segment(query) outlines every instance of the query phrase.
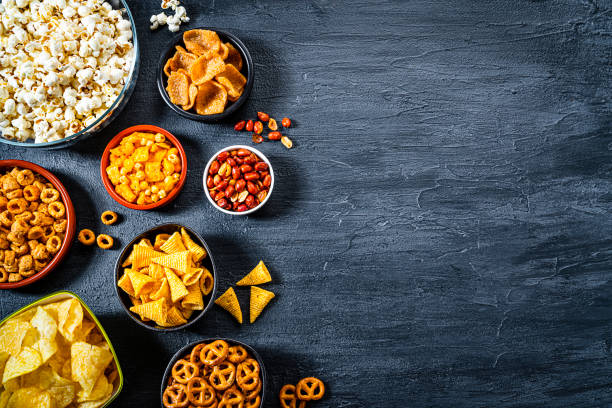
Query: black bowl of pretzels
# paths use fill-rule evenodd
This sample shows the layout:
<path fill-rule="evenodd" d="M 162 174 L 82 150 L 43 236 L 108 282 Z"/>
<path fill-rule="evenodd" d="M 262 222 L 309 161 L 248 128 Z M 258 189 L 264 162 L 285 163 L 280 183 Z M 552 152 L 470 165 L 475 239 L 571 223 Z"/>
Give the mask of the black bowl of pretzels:
<path fill-rule="evenodd" d="M 203 407 L 216 406 L 255 408 L 263 407 L 265 398 L 267 377 L 263 361 L 257 352 L 251 346 L 235 340 L 223 338 L 199 340 L 186 345 L 175 354 L 170 361 L 165 371 L 161 386 L 161 407 L 166 408 L 173 408 L 189 406 L 199 406 Z"/>

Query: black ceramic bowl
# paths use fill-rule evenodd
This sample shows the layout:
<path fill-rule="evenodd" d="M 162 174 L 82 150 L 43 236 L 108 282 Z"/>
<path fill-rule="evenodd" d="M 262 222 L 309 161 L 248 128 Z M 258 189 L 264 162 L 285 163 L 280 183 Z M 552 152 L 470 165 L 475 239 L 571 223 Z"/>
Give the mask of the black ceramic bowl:
<path fill-rule="evenodd" d="M 162 408 L 166 408 L 163 404 L 163 394 L 171 376 L 171 372 L 172 368 L 176 362 L 187 354 L 190 353 L 192 348 L 201 343 L 209 343 L 218 340 L 225 340 L 230 346 L 237 345 L 244 347 L 247 351 L 259 364 L 262 384 L 261 395 L 260 393 L 261 399 L 259 408 L 263 407 L 265 401 L 267 380 L 267 376 L 264 364 L 261 357 L 251 346 L 236 340 L 225 338 L 208 338 L 206 339 L 202 339 L 188 344 L 175 353 L 171 359 L 164 373 L 161 385 L 160 399 Z"/>
<path fill-rule="evenodd" d="M 125 246 L 118 259 L 115 266 L 115 290 L 121 305 L 131 319 L 140 325 L 148 329 L 160 332 L 168 332 L 183 329 L 193 324 L 204 316 L 214 303 L 217 287 L 217 278 L 215 266 L 210 250 L 208 246 L 201 236 L 188 227 L 178 224 L 169 223 L 158 226 L 141 233 Z M 185 228 L 195 242 L 204 247 L 207 252 L 206 258 L 202 261 L 202 265 L 210 271 L 213 276 L 214 282 L 213 288 L 210 294 L 204 297 L 205 308 L 200 311 L 194 311 L 192 315 L 185 324 L 169 328 L 159 327 L 152 321 L 144 322 L 136 315 L 129 310 L 132 305 L 129 295 L 118 286 L 118 281 L 123 273 L 123 269 L 122 265 L 124 261 L 129 255 L 134 245 L 144 238 L 150 239 L 152 243 L 157 234 L 163 233 L 167 233 L 171 234 L 176 231 L 180 231 L 181 227 Z"/>
<path fill-rule="evenodd" d="M 248 98 L 252 90 L 254 78 L 254 67 L 252 58 L 248 50 L 239 38 L 228 32 L 220 29 L 209 27 L 197 27 L 192 29 L 204 29 L 214 31 L 218 34 L 220 39 L 223 43 L 230 42 L 240 53 L 243 60 L 243 66 L 241 72 L 247 80 L 243 93 L 238 100 L 229 104 L 222 113 L 210 115 L 202 115 L 184 110 L 179 106 L 172 103 L 166 90 L 167 82 L 167 78 L 163 71 L 163 69 L 168 59 L 172 57 L 176 51 L 175 47 L 179 45 L 184 47 L 183 37 L 183 33 L 178 34 L 171 39 L 169 44 L 165 50 L 161 53 L 157 74 L 157 81 L 158 89 L 164 101 L 173 111 L 186 118 L 193 120 L 207 122 L 215 122 L 227 118 L 237 111 L 245 102 Z"/>

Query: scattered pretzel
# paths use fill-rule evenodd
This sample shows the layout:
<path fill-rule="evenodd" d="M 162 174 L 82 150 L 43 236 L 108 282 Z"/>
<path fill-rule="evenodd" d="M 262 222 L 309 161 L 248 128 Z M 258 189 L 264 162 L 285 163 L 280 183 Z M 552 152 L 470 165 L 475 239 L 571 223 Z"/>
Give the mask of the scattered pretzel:
<path fill-rule="evenodd" d="M 320 400 L 323 396 L 325 392 L 325 388 L 324 384 L 320 379 L 313 377 L 308 377 L 300 380 L 297 385 L 296 390 L 296 394 L 298 398 L 303 401 Z"/>

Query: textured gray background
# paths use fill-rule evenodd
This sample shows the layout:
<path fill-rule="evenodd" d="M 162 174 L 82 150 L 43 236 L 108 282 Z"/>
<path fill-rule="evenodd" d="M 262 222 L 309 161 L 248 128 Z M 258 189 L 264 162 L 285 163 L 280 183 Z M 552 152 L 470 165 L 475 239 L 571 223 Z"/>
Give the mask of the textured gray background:
<path fill-rule="evenodd" d="M 136 91 L 124 113 L 101 136 L 61 152 L 37 152 L 1 147 L 1 157 L 31 160 L 57 173 L 69 190 L 77 207 L 79 227 L 94 227 L 127 241 L 144 229 L 166 221 L 185 223 L 204 234 L 216 257 L 222 292 L 262 258 L 269 265 L 275 282 L 265 287 L 279 295 L 255 324 L 240 326 L 218 307 L 192 329 L 163 335 L 145 330 L 127 319 L 114 294 L 112 268 L 119 251 L 100 251 L 75 244 L 68 258 L 55 273 L 29 288 L 0 294 L 1 316 L 55 289 L 70 289 L 80 294 L 100 317 L 118 351 L 127 383 L 115 407 L 156 406 L 162 371 L 175 349 L 202 336 L 227 336 L 242 340 L 261 351 L 271 377 L 267 391 L 276 394 L 282 385 L 308 375 L 317 375 L 328 383 L 327 399 L 311 406 L 328 407 L 577 407 L 612 406 L 612 303 L 610 218 L 612 5 L 610 1 L 283 1 L 185 1 L 192 21 L 186 28 L 204 24 L 234 31 L 249 46 L 256 64 L 256 84 L 240 119 L 262 109 L 279 118 L 288 114 L 297 126 L 289 131 L 297 147 L 289 152 L 278 143 L 260 146 L 275 166 L 278 184 L 265 210 L 249 218 L 230 217 L 214 210 L 202 194 L 201 174 L 210 154 L 225 146 L 249 141 L 246 133 L 235 134 L 230 123 L 214 125 L 191 122 L 176 115 L 162 103 L 154 82 L 159 53 L 171 35 L 166 29 L 150 33 L 147 18 L 159 9 L 159 0 L 132 2 L 142 45 L 142 67 Z M 138 212 L 119 207 L 104 191 L 98 174 L 99 157 L 107 141 L 124 127 L 143 123 L 158 124 L 181 138 L 189 157 L 189 177 L 180 197 L 164 211 Z M 125 218 L 119 226 L 103 227 L 97 218 L 104 209 L 118 210 Z M 238 290 L 244 310 L 248 307 L 248 290 Z M 275 395 L 266 406 L 278 407 Z"/>

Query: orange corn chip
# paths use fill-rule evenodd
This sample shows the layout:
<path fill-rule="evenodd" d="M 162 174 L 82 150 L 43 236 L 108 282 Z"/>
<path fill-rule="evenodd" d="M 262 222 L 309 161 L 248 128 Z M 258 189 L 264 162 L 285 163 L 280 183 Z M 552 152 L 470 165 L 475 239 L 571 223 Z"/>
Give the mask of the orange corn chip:
<path fill-rule="evenodd" d="M 227 100 L 227 92 L 224 87 L 213 81 L 209 81 L 199 86 L 199 89 L 195 104 L 197 113 L 203 115 L 207 115 L 220 113 L 224 111 Z"/>
<path fill-rule="evenodd" d="M 237 283 L 238 286 L 243 286 L 258 285 L 267 283 L 272 280 L 271 276 L 268 270 L 263 261 L 260 261 L 252 271 L 238 282 Z"/>
<path fill-rule="evenodd" d="M 181 302 L 181 305 L 183 308 L 195 310 L 203 310 L 204 306 L 203 298 L 198 283 L 186 287 L 189 293 L 185 296 Z"/>
<path fill-rule="evenodd" d="M 197 59 L 191 66 L 189 72 L 191 79 L 197 86 L 213 79 L 219 73 L 223 72 L 225 65 L 224 61 L 220 56 L 216 54 L 210 58 L 204 55 L 197 58 Z"/>
<path fill-rule="evenodd" d="M 148 275 L 152 278 L 156 280 L 160 280 L 165 277 L 165 274 L 163 266 L 153 263 L 151 263 L 148 268 Z"/>
<path fill-rule="evenodd" d="M 132 267 L 134 269 L 139 269 L 147 266 L 152 262 L 153 258 L 156 258 L 165 255 L 163 252 L 158 252 L 151 248 L 141 245 L 137 245 L 133 247 L 131 255 L 130 255 Z"/>
<path fill-rule="evenodd" d="M 230 43 L 228 42 L 224 44 L 227 46 L 228 50 L 228 55 L 226 59 L 225 58 L 225 63 L 233 65 L 236 69 L 240 71 L 242 69 L 243 63 L 242 58 L 240 52 Z"/>
<path fill-rule="evenodd" d="M 255 286 L 251 286 L 250 312 L 250 323 L 252 323 L 256 320 L 263 310 L 267 305 L 275 296 L 275 294 Z"/>
<path fill-rule="evenodd" d="M 201 276 L 202 276 L 204 269 L 202 268 L 192 268 L 192 270 L 184 275 L 182 276 L 182 280 L 185 285 L 188 286 L 195 284 L 198 284 Z"/>
<path fill-rule="evenodd" d="M 170 290 L 172 303 L 174 303 L 184 298 L 189 293 L 186 287 L 178 276 L 170 269 L 166 267 L 166 276 Z"/>
<path fill-rule="evenodd" d="M 188 250 L 184 246 L 181 234 L 177 231 L 172 234 L 160 248 L 164 253 L 170 254 L 178 252 L 182 252 Z"/>
<path fill-rule="evenodd" d="M 155 301 L 145 303 L 131 307 L 130 311 L 137 314 L 142 318 L 146 318 L 155 321 L 158 325 L 163 325 L 166 323 L 168 311 L 168 308 L 166 304 L 165 299 L 160 299 Z"/>
<path fill-rule="evenodd" d="M 167 317 L 166 321 L 162 326 L 170 327 L 177 326 L 187 323 L 187 321 L 184 317 L 179 309 L 174 306 L 168 310 Z"/>
<path fill-rule="evenodd" d="M 221 42 L 217 33 L 209 30 L 196 29 L 187 31 L 183 34 L 183 39 L 186 49 L 198 56 L 207 55 L 214 53 L 218 53 L 220 48 Z"/>
<path fill-rule="evenodd" d="M 204 268 L 203 274 L 200 278 L 200 288 L 203 294 L 206 295 L 210 294 L 214 286 L 214 280 L 212 275 L 211 272 Z"/>
<path fill-rule="evenodd" d="M 245 77 L 236 69 L 234 65 L 228 64 L 223 71 L 217 74 L 215 78 L 218 82 L 226 88 L 228 93 L 228 97 L 230 101 L 234 101 L 238 99 L 242 94 L 245 85 L 247 81 Z"/>
<path fill-rule="evenodd" d="M 234 289 L 230 287 L 230 288 L 215 301 L 215 305 L 216 304 L 223 308 L 231 314 L 241 325 L 243 321 L 242 314 L 238 300 L 236 295 Z"/>
<path fill-rule="evenodd" d="M 161 247 L 170 236 L 170 234 L 158 234 L 157 236 L 156 234 L 154 248 L 159 251 Z"/>
<path fill-rule="evenodd" d="M 134 290 L 135 297 L 140 297 L 145 294 L 150 292 L 153 288 L 154 280 L 150 277 L 146 275 L 139 272 L 132 270 L 126 272 L 130 279 L 132 286 Z"/>
<path fill-rule="evenodd" d="M 178 274 L 182 275 L 190 272 L 191 257 L 191 253 L 185 249 L 185 251 L 173 253 L 174 254 L 165 255 L 152 259 L 153 262 L 168 268 L 170 268 L 177 272 Z"/>
<path fill-rule="evenodd" d="M 120 279 L 118 281 L 118 286 L 131 296 L 135 296 L 135 292 L 128 274 L 124 273 Z"/>
<path fill-rule="evenodd" d="M 180 106 L 185 110 L 189 110 L 194 106 L 196 99 L 198 91 L 198 87 L 194 84 L 190 84 L 189 89 L 189 104 Z"/>
<path fill-rule="evenodd" d="M 166 88 L 168 94 L 170 98 L 171 102 L 177 105 L 185 105 L 189 103 L 189 79 L 183 72 L 173 71 L 168 79 L 168 84 Z"/>
<path fill-rule="evenodd" d="M 164 277 L 161 281 L 161 285 L 159 289 L 155 292 L 150 295 L 151 299 L 156 300 L 158 300 L 164 298 L 170 299 L 171 297 L 170 289 L 168 283 L 167 278 Z"/>
<path fill-rule="evenodd" d="M 192 254 L 192 258 L 194 262 L 200 262 L 204 258 L 205 258 L 207 254 L 205 249 L 199 245 L 192 239 L 184 228 L 181 228 L 181 235 L 183 242 L 186 247 Z"/>

